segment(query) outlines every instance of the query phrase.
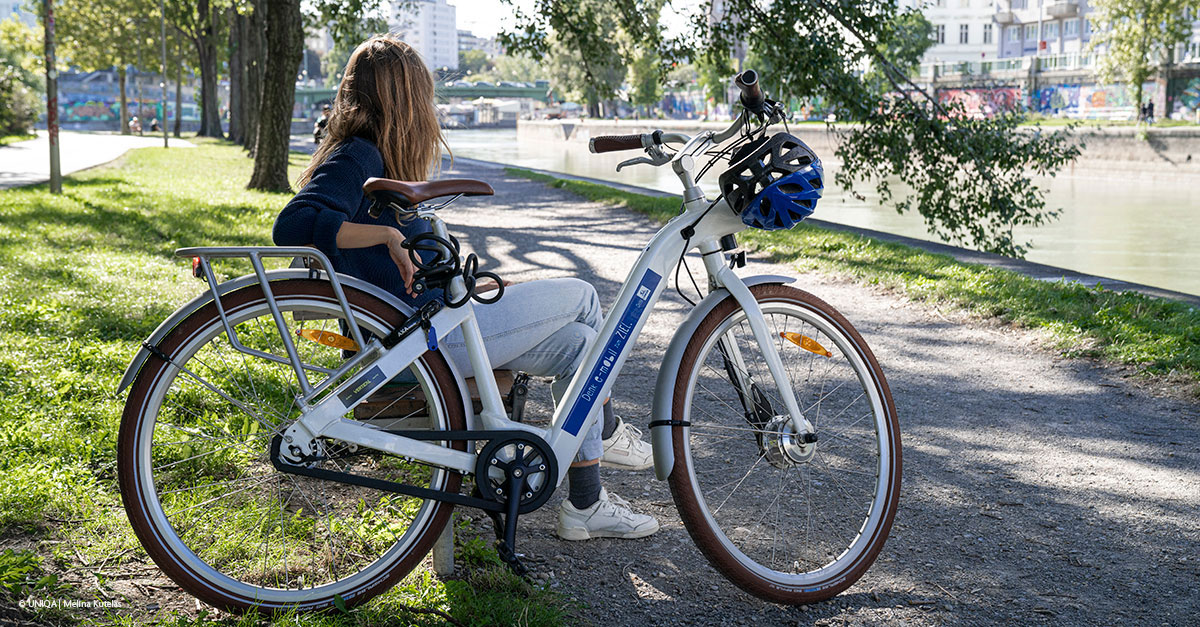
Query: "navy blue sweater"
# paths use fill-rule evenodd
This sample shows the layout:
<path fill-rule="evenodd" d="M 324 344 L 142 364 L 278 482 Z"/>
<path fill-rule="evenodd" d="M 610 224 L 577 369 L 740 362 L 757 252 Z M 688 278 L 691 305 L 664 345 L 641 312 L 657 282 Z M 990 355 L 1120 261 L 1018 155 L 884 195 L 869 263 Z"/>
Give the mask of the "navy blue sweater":
<path fill-rule="evenodd" d="M 397 228 L 408 238 L 432 230 L 425 220 L 415 219 L 403 224 L 397 222 L 394 211 L 384 210 L 378 219 L 368 216 L 370 202 L 361 187 L 368 178 L 385 176 L 382 158 L 374 143 L 364 138 L 354 137 L 344 142 L 317 168 L 308 184 L 287 204 L 276 219 L 273 230 L 273 241 L 280 246 L 314 246 L 329 256 L 336 271 L 365 280 L 386 290 L 410 305 L 417 306 L 441 295 L 441 290 L 431 290 L 414 299 L 406 293 L 401 276 L 385 245 L 351 249 L 339 249 L 336 244 L 336 235 L 343 222 L 349 221 L 360 224 L 381 225 Z"/>

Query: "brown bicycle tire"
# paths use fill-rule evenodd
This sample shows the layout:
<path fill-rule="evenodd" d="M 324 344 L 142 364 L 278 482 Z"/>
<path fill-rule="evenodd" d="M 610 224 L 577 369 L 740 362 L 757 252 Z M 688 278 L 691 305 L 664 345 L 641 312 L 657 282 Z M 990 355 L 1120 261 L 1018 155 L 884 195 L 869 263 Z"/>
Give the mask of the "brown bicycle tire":
<path fill-rule="evenodd" d="M 724 547 L 718 536 L 722 532 L 710 525 L 703 511 L 702 499 L 691 479 L 692 474 L 687 465 L 689 443 L 681 426 L 672 426 L 672 444 L 675 462 L 669 480 L 674 500 L 685 527 L 695 543 L 712 566 L 731 582 L 752 595 L 771 602 L 793 605 L 818 602 L 835 596 L 856 582 L 873 563 L 887 538 L 898 506 L 902 465 L 899 427 L 894 403 L 888 385 L 875 357 L 861 336 L 839 312 L 816 296 L 798 289 L 778 284 L 764 284 L 749 288 L 759 303 L 786 302 L 797 304 L 823 316 L 849 338 L 869 368 L 882 400 L 889 427 L 889 443 L 892 465 L 882 519 L 874 530 L 867 549 L 850 565 L 822 581 L 798 586 L 762 577 L 749 569 Z M 701 349 L 719 325 L 741 307 L 731 295 L 721 302 L 701 321 L 684 351 L 673 395 L 672 420 L 686 421 L 685 406 L 693 372 Z"/>
<path fill-rule="evenodd" d="M 349 590 L 299 604 L 266 603 L 221 589 L 196 573 L 174 555 L 151 519 L 140 486 L 143 469 L 136 461 L 144 408 L 168 363 L 152 355 L 143 366 L 132 384 L 121 421 L 117 451 L 118 482 L 127 514 L 137 537 L 152 559 L 168 577 L 186 591 L 209 605 L 235 613 L 254 611 L 267 615 L 291 609 L 310 611 L 327 610 L 335 606 L 335 597 L 340 597 L 345 607 L 352 607 L 388 590 L 420 563 L 449 521 L 454 505 L 444 502 L 436 502 L 426 525 L 409 545 L 409 549 L 398 555 L 376 576 Z M 453 430 L 467 429 L 459 388 L 444 357 L 439 351 L 429 351 L 421 358 L 441 393 L 448 425 Z M 198 333 L 210 327 L 218 318 L 216 305 L 210 302 L 191 314 L 167 334 L 159 344 L 159 349 L 169 356 L 186 344 Z M 337 300 L 328 281 L 308 279 L 287 279 L 270 283 L 277 302 L 292 297 L 314 297 L 336 304 Z M 406 316 L 391 305 L 370 294 L 344 285 L 345 296 L 355 310 L 368 312 L 390 326 L 399 326 Z M 261 285 L 254 284 L 224 295 L 221 301 L 228 316 L 265 301 Z M 444 491 L 457 493 L 461 486 L 462 474 L 449 472 Z M 466 451 L 465 442 L 454 441 L 453 448 Z"/>

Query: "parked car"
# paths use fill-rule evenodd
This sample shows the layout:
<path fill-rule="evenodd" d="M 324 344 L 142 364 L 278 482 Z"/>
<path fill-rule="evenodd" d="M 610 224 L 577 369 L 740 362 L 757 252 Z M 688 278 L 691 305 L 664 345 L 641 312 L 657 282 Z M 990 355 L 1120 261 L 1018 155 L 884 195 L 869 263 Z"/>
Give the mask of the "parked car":
<path fill-rule="evenodd" d="M 524 84 L 518 82 L 508 81 L 501 81 L 498 85 L 502 87 L 517 88 L 524 87 Z"/>
<path fill-rule="evenodd" d="M 478 88 L 487 87 L 487 88 L 496 87 L 493 84 L 485 81 L 478 81 L 473 84 L 473 86 Z"/>

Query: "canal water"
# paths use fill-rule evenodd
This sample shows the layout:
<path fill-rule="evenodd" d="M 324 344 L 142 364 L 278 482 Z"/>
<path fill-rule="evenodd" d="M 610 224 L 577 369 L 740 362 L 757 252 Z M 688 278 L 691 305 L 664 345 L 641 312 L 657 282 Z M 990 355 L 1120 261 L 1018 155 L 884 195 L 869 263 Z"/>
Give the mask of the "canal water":
<path fill-rule="evenodd" d="M 1048 191 L 1047 206 L 1061 209 L 1060 218 L 1046 226 L 1016 230 L 1017 241 L 1033 243 L 1026 259 L 1075 271 L 1200 295 L 1200 182 L 1185 179 L 1151 180 L 1132 178 L 1117 171 L 1109 175 L 1093 171 L 1086 175 L 1066 175 L 1038 181 Z M 677 193 L 680 186 L 669 167 L 634 166 L 615 173 L 615 164 L 638 153 L 589 154 L 582 144 L 553 141 L 518 141 L 516 130 L 464 130 L 445 133 L 454 155 L 620 182 Z M 828 221 L 933 241 L 919 213 L 899 214 L 880 205 L 874 195 L 861 190 L 867 199 L 860 201 L 836 188 L 830 189 L 814 215 Z M 718 171 L 710 172 L 701 183 L 710 196 L 716 194 Z M 832 168 L 827 166 L 827 180 L 832 181 Z"/>

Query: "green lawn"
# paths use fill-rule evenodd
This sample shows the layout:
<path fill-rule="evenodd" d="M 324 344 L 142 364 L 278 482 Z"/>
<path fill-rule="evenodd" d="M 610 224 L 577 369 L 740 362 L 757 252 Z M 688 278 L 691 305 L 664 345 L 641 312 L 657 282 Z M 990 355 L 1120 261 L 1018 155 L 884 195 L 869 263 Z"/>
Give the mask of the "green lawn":
<path fill-rule="evenodd" d="M 28 140 L 36 138 L 36 134 L 31 133 L 27 134 L 0 135 L 0 146 L 6 145 L 11 143 Z"/>
<path fill-rule="evenodd" d="M 0 606 L 9 606 L 27 594 L 92 599 L 111 586 L 111 574 L 151 564 L 133 535 L 116 490 L 114 460 L 117 429 L 124 399 L 115 395 L 118 380 L 142 340 L 172 311 L 205 288 L 190 275 L 189 261 L 172 255 L 182 245 L 269 245 L 272 220 L 290 196 L 244 190 L 253 164 L 239 147 L 208 141 L 197 148 L 148 148 L 131 152 L 119 162 L 67 177 L 61 197 L 49 194 L 45 185 L 0 191 L 0 451 Z M 472 539 L 463 548 L 468 575 L 462 580 L 441 580 L 421 568 L 391 592 L 347 616 L 281 617 L 280 625 L 444 624 L 436 615 L 412 613 L 404 607 L 445 611 L 467 623 L 557 624 L 566 621 L 570 607 L 557 594 L 523 583 L 499 565 L 487 545 Z M 181 614 L 78 611 L 50 611 L 41 618 L 91 623 L 212 622 Z M 308 157 L 296 154 L 292 161 L 293 180 Z"/>
<path fill-rule="evenodd" d="M 1163 384 L 1185 386 L 1193 396 L 1200 396 L 1200 311 L 1182 303 L 1073 283 L 1039 281 L 1010 271 L 959 262 L 948 256 L 928 253 L 915 248 L 803 224 L 793 230 L 772 232 L 747 229 L 738 236 L 743 243 L 769 254 L 774 260 L 791 263 L 801 270 L 818 270 L 893 289 L 915 300 L 960 308 L 975 314 L 1046 331 L 1055 347 L 1067 355 L 1093 357 L 1133 367 L 1143 375 Z M 510 167 L 506 171 L 565 189 L 595 201 L 623 205 L 664 222 L 678 213 L 680 200 L 636 194 L 593 183 L 563 179 Z"/>

